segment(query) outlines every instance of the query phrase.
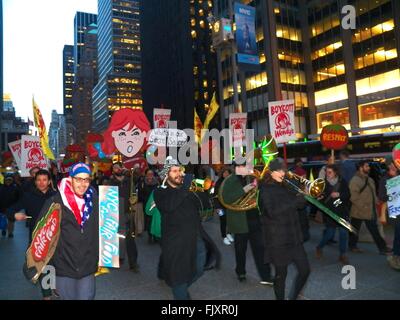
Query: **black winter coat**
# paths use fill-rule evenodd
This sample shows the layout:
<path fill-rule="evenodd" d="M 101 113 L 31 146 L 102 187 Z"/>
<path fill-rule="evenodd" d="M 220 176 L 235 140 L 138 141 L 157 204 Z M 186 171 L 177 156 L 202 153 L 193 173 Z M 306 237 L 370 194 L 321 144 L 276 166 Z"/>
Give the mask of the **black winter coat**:
<path fill-rule="evenodd" d="M 209 269 L 214 264 L 218 269 L 220 260 L 220 254 L 216 246 L 203 228 L 200 217 L 200 211 L 206 209 L 209 204 L 207 197 L 204 198 L 197 194 L 181 189 L 175 189 L 169 186 L 166 188 L 157 188 L 154 192 L 154 199 L 157 207 L 161 214 L 161 247 L 162 251 L 161 258 L 161 278 L 165 280 L 168 285 L 172 287 L 184 283 L 190 283 L 193 279 L 196 273 L 197 238 L 201 237 L 204 241 L 207 252 L 207 259 L 205 269 Z"/>
<path fill-rule="evenodd" d="M 297 195 L 282 184 L 271 181 L 269 183 L 261 185 L 258 200 L 258 204 L 260 209 L 265 241 L 265 262 L 268 263 L 272 262 L 275 265 L 281 266 L 290 264 L 292 261 L 293 251 L 302 249 L 303 237 L 297 209 L 303 206 L 305 201 L 303 197 Z"/>
<path fill-rule="evenodd" d="M 350 208 L 350 191 L 348 185 L 344 179 L 339 178 L 338 183 L 333 187 L 326 179 L 325 189 L 323 194 L 324 198 L 321 201 L 325 206 L 331 210 L 336 214 L 342 218 L 348 220 Z M 328 216 L 329 215 L 324 214 L 323 219 L 326 224 L 333 227 L 339 226 L 338 223 Z M 330 197 L 332 192 L 339 192 L 340 195 L 339 198 L 335 198 Z M 335 205 L 335 201 L 337 201 L 337 205 Z M 337 200 L 340 199 L 340 201 Z M 341 202 L 341 204 L 338 203 Z"/>
<path fill-rule="evenodd" d="M 25 209 L 26 215 L 32 217 L 31 219 L 27 220 L 27 222 L 29 229 L 30 236 L 29 241 L 31 241 L 31 237 L 33 229 L 37 222 L 37 219 L 42 208 L 47 199 L 48 199 L 56 194 L 56 191 L 50 189 L 45 193 L 43 193 L 36 188 L 35 188 L 30 191 L 26 192 L 25 191 L 19 201 L 9 208 L 6 212 L 7 216 L 11 221 L 15 221 L 14 214 L 21 211 L 23 209 Z"/>
<path fill-rule="evenodd" d="M 41 210 L 38 220 L 45 215 L 53 202 L 61 204 L 62 210 L 62 215 L 60 237 L 54 254 L 49 263 L 55 267 L 57 276 L 79 279 L 95 273 L 97 271 L 99 255 L 99 213 L 98 209 L 99 201 L 97 193 L 93 192 L 93 211 L 86 222 L 82 231 L 73 213 L 63 203 L 60 193 L 58 191 L 54 196 L 48 199 Z"/>

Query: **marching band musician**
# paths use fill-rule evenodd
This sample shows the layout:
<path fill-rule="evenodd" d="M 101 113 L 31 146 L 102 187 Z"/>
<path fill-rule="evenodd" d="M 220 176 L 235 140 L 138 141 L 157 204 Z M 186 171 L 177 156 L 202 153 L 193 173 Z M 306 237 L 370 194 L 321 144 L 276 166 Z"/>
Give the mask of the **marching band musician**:
<path fill-rule="evenodd" d="M 302 233 L 296 206 L 305 201 L 303 197 L 297 196 L 295 192 L 290 190 L 283 184 L 286 168 L 283 159 L 277 158 L 269 164 L 270 174 L 267 174 L 260 188 L 258 203 L 262 216 L 263 227 L 265 240 L 265 261 L 273 264 L 275 268 L 274 291 L 277 300 L 285 300 L 285 285 L 288 267 L 292 262 L 296 265 L 298 272 L 289 295 L 289 300 L 296 300 L 307 280 L 310 272 L 310 268 L 306 253 L 303 246 Z"/>
<path fill-rule="evenodd" d="M 244 211 L 236 211 L 226 208 L 227 220 L 227 226 L 230 232 L 234 234 L 234 241 L 236 264 L 236 273 L 239 281 L 242 282 L 246 280 L 246 254 L 248 241 L 250 244 L 257 270 L 261 279 L 260 284 L 267 285 L 272 285 L 273 281 L 271 275 L 270 265 L 264 263 L 263 255 L 264 251 L 260 213 L 257 208 Z M 235 164 L 235 173 L 228 176 L 225 180 L 221 192 L 222 198 L 226 204 L 232 204 L 241 198 L 252 189 L 256 187 L 256 182 L 250 183 L 246 183 L 246 176 L 249 174 L 245 164 Z"/>
<path fill-rule="evenodd" d="M 199 279 L 205 270 L 210 268 L 215 262 L 215 267 L 219 267 L 220 254 L 216 246 L 208 235 L 203 229 L 199 213 L 205 209 L 210 204 L 209 199 L 200 193 L 191 192 L 182 188 L 183 182 L 183 167 L 179 165 L 178 161 L 171 157 L 167 157 L 165 164 L 159 175 L 163 181 L 162 186 L 154 191 L 154 196 L 155 204 L 161 214 L 161 251 L 159 276 L 172 288 L 172 292 L 175 300 L 187 300 L 191 299 L 188 291 L 189 286 Z"/>

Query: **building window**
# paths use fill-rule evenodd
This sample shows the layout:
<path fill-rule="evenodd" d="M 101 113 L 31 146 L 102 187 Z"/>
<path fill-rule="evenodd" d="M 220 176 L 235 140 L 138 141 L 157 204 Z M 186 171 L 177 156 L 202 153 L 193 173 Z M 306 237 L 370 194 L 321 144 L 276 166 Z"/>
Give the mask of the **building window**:
<path fill-rule="evenodd" d="M 353 43 L 360 42 L 364 40 L 366 40 L 374 36 L 390 31 L 394 29 L 394 21 L 395 20 L 391 19 L 389 20 L 384 22 L 376 25 L 371 28 L 364 28 L 360 30 L 358 30 L 353 34 L 352 41 Z"/>
<path fill-rule="evenodd" d="M 289 27 L 285 25 L 280 25 L 278 24 L 276 28 L 276 36 L 279 38 L 283 38 L 294 41 L 300 41 L 302 40 L 301 35 L 301 31 L 298 29 Z"/>
<path fill-rule="evenodd" d="M 397 49 L 385 50 L 383 47 L 378 49 L 374 52 L 367 54 L 365 54 L 365 56 L 355 58 L 355 64 L 354 62 L 355 69 L 359 69 L 378 63 L 383 62 L 386 60 L 397 58 Z"/>
<path fill-rule="evenodd" d="M 396 69 L 391 71 L 362 79 L 356 81 L 356 88 L 357 96 L 359 96 L 367 94 L 381 91 L 386 90 L 400 86 L 400 69 Z"/>
<path fill-rule="evenodd" d="M 280 68 L 280 78 L 282 83 L 297 84 L 304 85 L 306 84 L 305 79 L 305 75 L 304 71 L 295 70 L 295 69 L 284 68 Z"/>
<path fill-rule="evenodd" d="M 359 107 L 360 123 L 360 127 L 367 127 L 372 126 L 383 125 L 400 122 L 400 97 L 395 99 L 387 100 L 371 103 L 373 104 L 361 105 Z"/>
<path fill-rule="evenodd" d="M 338 42 L 336 42 L 325 47 L 312 52 L 312 60 L 319 58 L 332 53 L 336 50 L 342 47 L 342 42 L 340 41 Z"/>
<path fill-rule="evenodd" d="M 346 109 L 342 109 L 329 112 L 321 113 L 317 114 L 318 130 L 318 131 L 322 130 L 323 127 L 327 125 L 334 124 L 338 124 L 342 125 L 347 128 L 345 129 L 350 129 L 349 112 L 347 108 Z"/>
<path fill-rule="evenodd" d="M 326 80 L 326 79 L 336 77 L 345 73 L 345 67 L 343 63 L 337 63 L 335 65 L 320 69 L 314 74 L 314 81 L 316 82 Z"/>
<path fill-rule="evenodd" d="M 343 84 L 338 86 L 333 87 L 323 90 L 315 92 L 315 103 L 318 107 L 318 105 L 323 105 L 329 103 L 343 100 L 348 99 L 347 84 Z"/>

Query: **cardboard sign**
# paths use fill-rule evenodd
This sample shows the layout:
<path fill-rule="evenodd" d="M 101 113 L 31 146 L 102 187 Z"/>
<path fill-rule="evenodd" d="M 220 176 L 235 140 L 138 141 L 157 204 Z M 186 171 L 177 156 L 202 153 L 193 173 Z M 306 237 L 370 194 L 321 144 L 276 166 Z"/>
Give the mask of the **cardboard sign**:
<path fill-rule="evenodd" d="M 389 217 L 393 217 L 391 218 L 397 217 L 400 213 L 400 175 L 395 177 L 387 180 L 386 185 L 388 198 L 388 211 Z"/>
<path fill-rule="evenodd" d="M 20 168 L 21 162 L 21 140 L 16 140 L 18 141 L 11 142 L 8 144 L 10 149 L 12 153 L 16 163 L 19 168 Z"/>
<path fill-rule="evenodd" d="M 153 120 L 154 124 L 154 128 L 166 128 L 168 127 L 168 123 L 170 120 L 171 114 L 171 110 L 169 109 L 159 109 L 155 108 L 154 111 Z"/>
<path fill-rule="evenodd" d="M 233 147 L 241 147 L 245 145 L 246 132 L 247 120 L 247 113 L 231 113 L 229 116 L 229 124 L 230 132 L 232 136 L 231 142 Z"/>
<path fill-rule="evenodd" d="M 178 129 L 164 128 L 159 128 L 151 130 L 148 140 L 149 144 L 161 147 L 166 147 L 164 146 L 173 147 L 181 147 L 187 143 L 187 134 L 183 131 Z"/>
<path fill-rule="evenodd" d="M 23 135 L 21 141 L 21 177 L 29 177 L 30 175 L 29 170 L 35 167 L 39 167 L 41 169 L 48 169 L 48 163 L 40 144 L 40 138 L 38 137 Z"/>
<path fill-rule="evenodd" d="M 99 186 L 99 267 L 119 268 L 119 239 L 118 235 L 119 223 L 119 193 L 118 186 Z"/>
<path fill-rule="evenodd" d="M 276 101 L 268 103 L 269 121 L 270 126 L 271 134 L 277 143 L 286 143 L 290 141 L 296 140 L 295 119 L 295 105 L 294 100 L 284 100 L 282 101 Z"/>
<path fill-rule="evenodd" d="M 348 138 L 349 140 L 347 129 L 341 125 L 333 124 L 332 125 L 328 125 L 324 127 L 323 126 L 320 137 L 321 143 L 326 149 L 340 150 L 346 147 L 348 143 Z"/>

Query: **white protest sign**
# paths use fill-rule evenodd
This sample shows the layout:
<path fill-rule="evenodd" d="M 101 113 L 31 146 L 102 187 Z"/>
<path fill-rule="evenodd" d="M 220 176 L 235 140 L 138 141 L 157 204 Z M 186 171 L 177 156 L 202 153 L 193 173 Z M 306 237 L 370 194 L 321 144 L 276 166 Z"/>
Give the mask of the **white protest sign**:
<path fill-rule="evenodd" d="M 295 124 L 295 105 L 294 100 L 284 100 L 282 101 L 277 101 L 269 102 L 268 104 L 269 122 L 270 126 L 271 134 L 277 143 L 285 143 L 296 139 Z"/>
<path fill-rule="evenodd" d="M 154 111 L 153 120 L 154 124 L 154 128 L 166 128 L 168 127 L 168 123 L 170 120 L 171 114 L 171 110 L 169 109 L 159 109 L 155 108 Z"/>
<path fill-rule="evenodd" d="M 40 138 L 33 136 L 23 135 L 21 141 L 21 164 L 20 168 L 21 172 L 21 177 L 30 177 L 29 170 L 34 167 L 38 167 L 41 169 L 47 169 L 48 165 L 47 160 L 42 149 L 40 145 Z"/>
<path fill-rule="evenodd" d="M 388 200 L 388 211 L 389 217 L 393 218 L 398 216 L 399 214 L 400 216 L 400 176 L 398 176 L 387 180 L 386 184 Z"/>
<path fill-rule="evenodd" d="M 233 141 L 233 147 L 241 147 L 245 145 L 247 120 L 247 113 L 231 113 L 229 116 L 229 126 L 232 137 L 231 141 Z"/>
<path fill-rule="evenodd" d="M 20 168 L 21 160 L 21 140 L 19 140 L 12 142 L 8 143 L 10 149 L 12 153 L 16 163 L 19 168 Z"/>

